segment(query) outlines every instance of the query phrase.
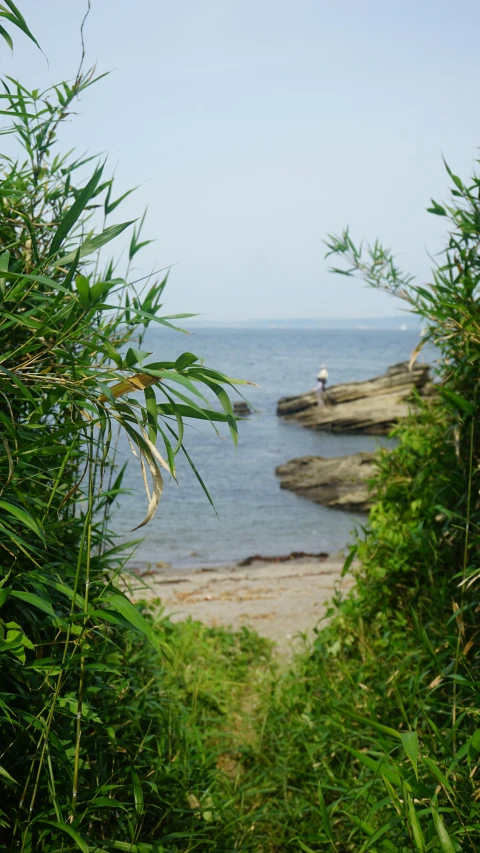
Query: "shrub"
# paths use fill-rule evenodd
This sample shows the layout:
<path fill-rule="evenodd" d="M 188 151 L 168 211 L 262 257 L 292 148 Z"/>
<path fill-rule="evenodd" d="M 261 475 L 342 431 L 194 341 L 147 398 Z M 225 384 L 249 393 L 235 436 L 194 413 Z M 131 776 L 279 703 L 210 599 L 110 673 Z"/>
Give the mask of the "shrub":
<path fill-rule="evenodd" d="M 113 182 L 96 158 L 60 154 L 56 138 L 76 99 L 96 82 L 92 72 L 80 73 L 72 84 L 64 83 L 45 92 L 31 91 L 12 79 L 4 80 L 4 101 L 17 147 L 14 158 L 3 155 L 0 185 L 0 416 L 1 444 L 0 549 L 0 704 L 2 711 L 0 825 L 4 849 L 42 851 L 88 849 L 87 840 L 133 851 L 140 840 L 154 841 L 172 834 L 169 849 L 187 849 L 192 835 L 209 850 L 214 826 L 221 845 L 221 823 L 198 821 L 185 799 L 188 791 L 208 791 L 216 763 L 185 728 L 189 706 L 165 692 L 162 666 L 168 653 L 164 629 L 133 606 L 116 585 L 129 548 L 119 545 L 110 527 L 110 511 L 122 487 L 123 470 L 116 467 L 114 453 L 116 431 L 125 432 L 142 468 L 147 496 L 146 524 L 158 507 L 164 474 L 175 477 L 175 457 L 184 451 L 184 418 L 227 425 L 235 441 L 238 430 L 227 391 L 234 382 L 187 351 L 173 363 L 164 352 L 153 361 L 141 347 L 144 334 L 150 322 L 171 328 L 179 317 L 162 315 L 161 298 L 168 276 L 131 282 L 130 263 L 145 244 L 141 231 L 145 220 L 109 223 L 126 195 L 116 199 Z M 127 269 L 123 276 L 101 250 L 128 228 L 131 234 Z M 209 403 L 201 387 L 222 406 L 220 412 Z"/>
<path fill-rule="evenodd" d="M 480 575 L 480 423 L 478 405 L 480 342 L 480 258 L 480 178 L 474 176 L 468 185 L 450 172 L 453 183 L 451 203 L 444 206 L 433 201 L 431 212 L 449 219 L 450 229 L 446 250 L 428 286 L 421 286 L 399 270 L 391 252 L 379 245 L 356 247 L 347 229 L 341 236 L 328 238 L 327 249 L 344 263 L 334 271 L 349 275 L 360 274 L 367 282 L 407 301 L 427 325 L 423 341 L 432 340 L 439 352 L 436 399 L 428 406 L 417 401 L 416 411 L 393 431 L 400 443 L 392 452 L 378 454 L 375 482 L 377 498 L 362 539 L 352 546 L 345 570 L 358 555 L 362 566 L 353 592 L 330 610 L 331 623 L 319 631 L 311 653 L 300 657 L 265 702 L 259 725 L 261 743 L 251 754 L 246 790 L 262 790 L 251 798 L 260 807 L 257 835 L 261 850 L 348 851 L 476 851 L 480 837 L 480 792 L 476 780 L 480 755 L 478 671 L 480 661 L 478 579 Z"/>

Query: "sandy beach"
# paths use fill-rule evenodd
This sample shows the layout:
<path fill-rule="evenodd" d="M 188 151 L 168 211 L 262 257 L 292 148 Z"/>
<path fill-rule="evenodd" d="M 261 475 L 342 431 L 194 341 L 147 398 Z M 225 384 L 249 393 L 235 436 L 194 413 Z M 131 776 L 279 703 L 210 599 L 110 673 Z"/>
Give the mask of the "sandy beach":
<path fill-rule="evenodd" d="M 287 654 L 300 645 L 300 634 L 313 640 L 313 629 L 324 615 L 336 586 L 345 591 L 352 585 L 352 576 L 341 579 L 343 560 L 340 555 L 334 557 L 305 555 L 291 558 L 277 558 L 278 562 L 256 558 L 248 565 L 187 570 L 162 569 L 134 582 L 131 596 L 133 601 L 160 599 L 166 613 L 175 621 L 191 617 L 210 626 L 229 626 L 236 630 L 244 625 L 254 628 L 259 634 L 274 641 L 280 654 Z"/>

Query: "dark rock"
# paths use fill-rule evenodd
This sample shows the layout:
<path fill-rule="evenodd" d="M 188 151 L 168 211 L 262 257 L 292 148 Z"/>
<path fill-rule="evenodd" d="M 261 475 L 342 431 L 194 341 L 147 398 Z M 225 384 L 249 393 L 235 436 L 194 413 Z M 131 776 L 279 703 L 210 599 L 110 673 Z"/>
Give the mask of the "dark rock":
<path fill-rule="evenodd" d="M 327 458 L 310 456 L 293 459 L 276 469 L 276 473 L 281 479 L 281 488 L 290 490 L 315 502 L 326 506 L 365 513 L 371 507 L 372 499 L 367 482 L 374 474 L 374 454 L 369 452 L 361 452 L 348 456 Z"/>
<path fill-rule="evenodd" d="M 233 408 L 234 414 L 240 417 L 248 416 L 248 415 L 252 414 L 252 410 L 246 401 L 235 401 L 233 404 Z"/>
<path fill-rule="evenodd" d="M 304 559 L 317 559 L 323 561 L 329 557 L 329 554 L 324 552 L 317 553 L 301 552 L 291 552 L 290 554 L 277 556 L 266 556 L 256 555 L 248 557 L 237 564 L 240 567 L 246 567 L 251 565 L 256 562 L 279 563 L 283 563 L 295 560 Z"/>

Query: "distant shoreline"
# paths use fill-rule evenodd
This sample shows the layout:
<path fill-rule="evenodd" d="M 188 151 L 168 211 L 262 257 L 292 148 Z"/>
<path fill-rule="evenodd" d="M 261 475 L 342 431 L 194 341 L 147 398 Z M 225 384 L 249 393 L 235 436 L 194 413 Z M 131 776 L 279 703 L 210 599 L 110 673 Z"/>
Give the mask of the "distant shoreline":
<path fill-rule="evenodd" d="M 236 319 L 226 320 L 202 318 L 190 319 L 188 323 L 190 329 L 216 328 L 257 329 L 318 329 L 335 331 L 336 330 L 395 331 L 403 331 L 420 333 L 421 327 L 419 321 L 401 316 L 373 318 L 322 318 L 260 319 L 240 320 Z"/>

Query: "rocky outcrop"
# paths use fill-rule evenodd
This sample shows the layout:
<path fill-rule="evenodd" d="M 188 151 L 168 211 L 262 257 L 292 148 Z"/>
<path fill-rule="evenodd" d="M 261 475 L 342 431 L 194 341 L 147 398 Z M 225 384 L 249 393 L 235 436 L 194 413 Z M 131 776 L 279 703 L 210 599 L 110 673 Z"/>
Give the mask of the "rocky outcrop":
<path fill-rule="evenodd" d="M 240 417 L 244 417 L 252 414 L 252 410 L 249 405 L 246 401 L 235 401 L 233 404 L 233 408 L 234 414 Z"/>
<path fill-rule="evenodd" d="M 323 404 L 319 406 L 319 399 L 314 391 L 295 397 L 282 398 L 278 404 L 276 413 L 309 428 L 337 432 L 380 434 L 386 434 L 396 422 L 407 416 L 415 388 L 423 398 L 434 394 L 434 387 L 430 380 L 430 369 L 429 365 L 415 364 L 411 370 L 406 362 L 391 366 L 385 374 L 366 381 L 340 384 L 327 389 L 323 395 Z"/>
<path fill-rule="evenodd" d="M 327 458 L 310 456 L 290 460 L 276 469 L 276 473 L 281 480 L 281 488 L 290 490 L 315 502 L 326 506 L 353 511 L 366 512 L 371 506 L 372 498 L 368 486 L 368 480 L 373 476 L 374 468 L 373 462 L 374 454 L 366 451 L 348 456 Z"/>

